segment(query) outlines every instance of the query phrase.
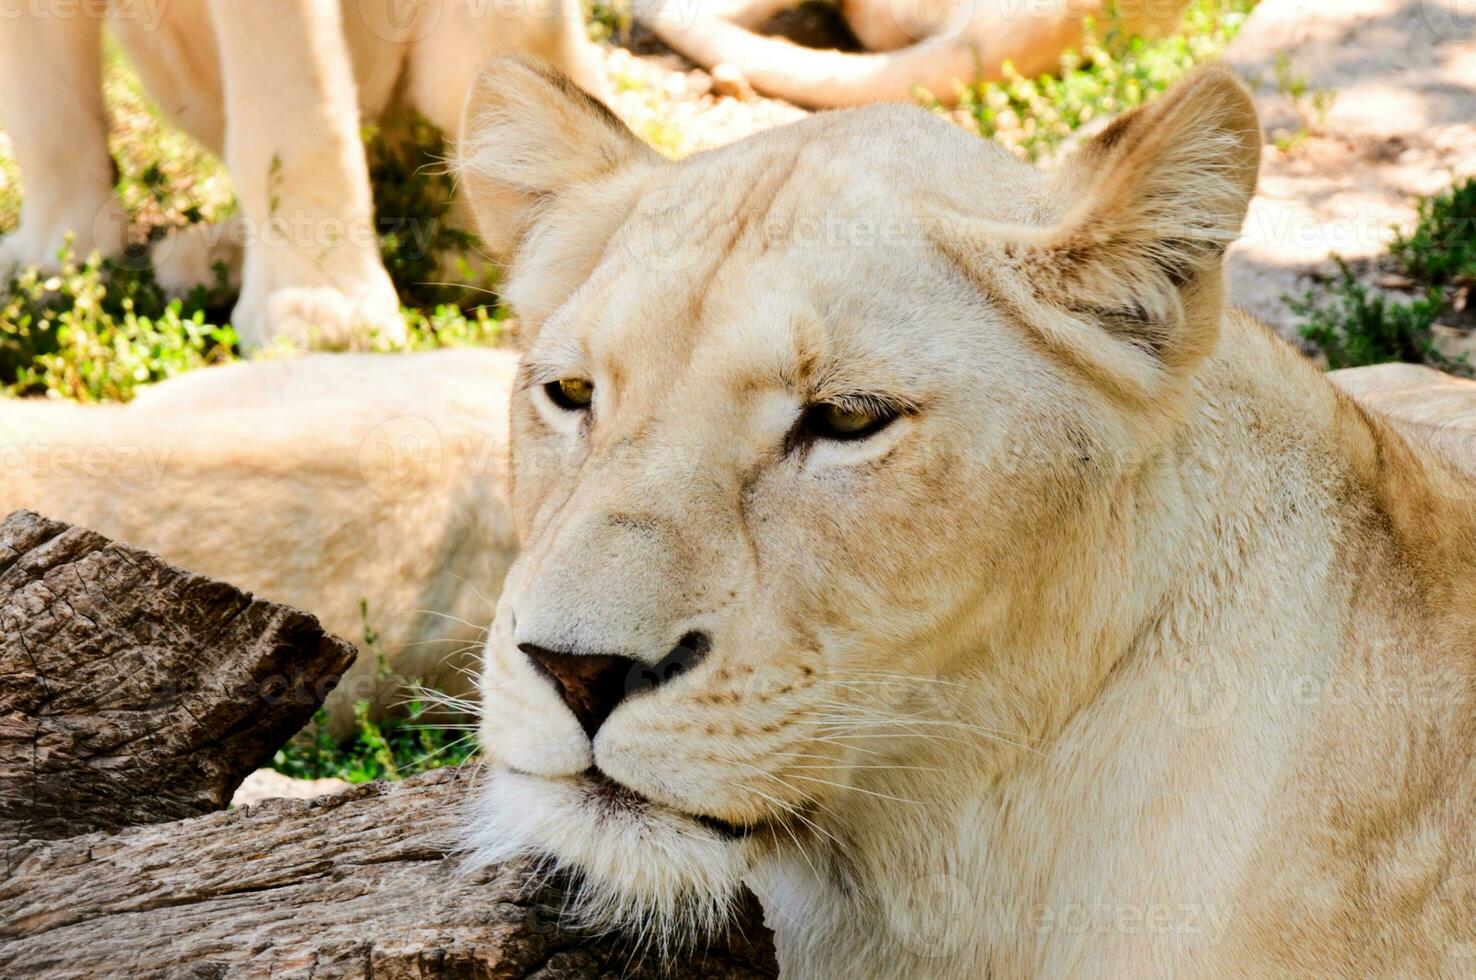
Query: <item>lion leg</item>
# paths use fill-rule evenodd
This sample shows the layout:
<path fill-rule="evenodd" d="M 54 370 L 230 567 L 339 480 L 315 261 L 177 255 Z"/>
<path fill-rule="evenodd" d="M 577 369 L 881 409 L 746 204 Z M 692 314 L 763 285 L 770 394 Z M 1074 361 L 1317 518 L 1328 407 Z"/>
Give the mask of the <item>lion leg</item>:
<path fill-rule="evenodd" d="M 248 229 L 241 294 L 232 319 L 244 346 L 259 348 L 281 337 L 302 346 L 359 347 L 374 336 L 399 341 L 405 334 L 397 296 L 380 257 L 353 73 L 337 0 L 210 0 L 222 56 L 227 125 L 225 158 Z"/>
<path fill-rule="evenodd" d="M 491 56 L 509 51 L 534 55 L 547 61 L 592 95 L 604 99 L 609 92 L 603 61 L 595 45 L 589 41 L 579 0 L 548 0 L 543 3 L 520 5 L 474 3 L 470 0 L 449 0 L 436 9 L 436 21 L 423 27 L 424 35 L 415 44 L 410 54 L 406 102 L 450 137 L 458 134 L 465 97 L 480 66 Z"/>
<path fill-rule="evenodd" d="M 249 232 L 247 222 L 239 216 L 232 216 L 218 222 L 198 223 L 171 230 L 151 248 L 151 257 L 159 285 L 171 296 L 187 296 L 197 285 L 212 286 L 216 284 L 218 266 L 225 269 L 225 285 L 240 291 L 246 242 Z"/>
<path fill-rule="evenodd" d="M 21 266 L 36 265 L 48 272 L 55 272 L 70 233 L 73 253 L 80 259 L 96 249 L 106 255 L 118 254 L 126 243 L 127 217 L 114 191 L 114 168 L 107 146 L 108 122 L 101 85 L 101 19 L 84 3 L 73 17 L 18 13 L 14 18 L 0 18 L 0 110 L 26 186 L 18 229 L 0 241 L 0 275 Z"/>

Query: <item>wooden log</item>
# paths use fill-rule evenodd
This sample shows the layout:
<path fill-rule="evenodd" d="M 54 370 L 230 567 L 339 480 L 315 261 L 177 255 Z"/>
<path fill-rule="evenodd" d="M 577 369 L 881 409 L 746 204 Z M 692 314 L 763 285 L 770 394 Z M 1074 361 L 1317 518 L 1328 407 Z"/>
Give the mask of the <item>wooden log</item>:
<path fill-rule="evenodd" d="M 196 815 L 225 807 L 235 787 L 306 723 L 356 654 L 352 645 L 325 633 L 314 617 L 169 565 L 153 555 L 115 543 L 94 532 L 18 510 L 0 525 L 0 839 L 56 838 Z"/>
<path fill-rule="evenodd" d="M 773 949 L 751 901 L 748 922 L 720 941 L 676 957 L 663 969 L 656 955 L 619 936 L 588 937 L 559 928 L 560 887 L 541 882 L 534 869 L 517 863 L 466 875 L 448 852 L 457 836 L 475 765 L 441 770 L 399 783 L 372 783 L 314 801 L 276 800 L 184 821 L 18 846 L 0 890 L 0 976 L 312 976 L 396 978 L 471 977 L 565 980 L 666 977 L 735 980 L 778 976 Z"/>

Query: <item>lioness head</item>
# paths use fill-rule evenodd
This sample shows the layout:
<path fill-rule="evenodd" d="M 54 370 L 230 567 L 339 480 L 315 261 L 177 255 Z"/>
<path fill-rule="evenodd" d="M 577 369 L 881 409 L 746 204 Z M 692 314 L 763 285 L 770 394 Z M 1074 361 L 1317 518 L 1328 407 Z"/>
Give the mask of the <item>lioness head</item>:
<path fill-rule="evenodd" d="M 590 909 L 606 919 L 700 926 L 719 920 L 740 879 L 765 862 L 833 859 L 866 834 L 885 834 L 890 801 L 924 803 L 940 769 L 985 774 L 1065 716 L 1107 667 L 1090 642 L 1052 645 L 1053 631 L 1106 634 L 1116 621 L 1082 622 L 1072 596 L 1113 583 L 1087 580 L 1076 556 L 1119 503 L 1135 470 L 1167 436 L 1196 366 L 1215 343 L 1222 315 L 1221 254 L 1242 223 L 1257 171 L 1260 135 L 1248 95 L 1224 70 L 1204 70 L 1146 109 L 1123 116 L 1050 176 L 914 107 L 884 106 L 828 113 L 672 164 L 656 156 L 603 107 L 532 63 L 502 60 L 484 72 L 468 103 L 461 171 L 490 244 L 513 256 L 504 293 L 519 314 L 525 351 L 513 399 L 513 504 L 523 552 L 507 579 L 484 655 L 482 740 L 493 769 L 477 834 L 486 858 L 540 853 L 582 873 Z"/>

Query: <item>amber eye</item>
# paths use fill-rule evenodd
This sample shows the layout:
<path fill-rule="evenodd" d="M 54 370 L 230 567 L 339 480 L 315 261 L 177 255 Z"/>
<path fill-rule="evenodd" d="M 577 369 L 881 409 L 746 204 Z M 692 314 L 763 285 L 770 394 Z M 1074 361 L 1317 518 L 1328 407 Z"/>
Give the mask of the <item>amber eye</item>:
<path fill-rule="evenodd" d="M 588 380 L 576 378 L 566 378 L 544 384 L 544 389 L 551 401 L 560 408 L 570 411 L 578 411 L 588 409 L 593 398 L 594 384 Z"/>
<path fill-rule="evenodd" d="M 897 418 L 897 412 L 879 407 L 866 407 L 844 406 L 826 403 L 813 406 L 806 411 L 803 420 L 805 430 L 814 437 L 840 441 L 864 439 L 880 431 Z"/>

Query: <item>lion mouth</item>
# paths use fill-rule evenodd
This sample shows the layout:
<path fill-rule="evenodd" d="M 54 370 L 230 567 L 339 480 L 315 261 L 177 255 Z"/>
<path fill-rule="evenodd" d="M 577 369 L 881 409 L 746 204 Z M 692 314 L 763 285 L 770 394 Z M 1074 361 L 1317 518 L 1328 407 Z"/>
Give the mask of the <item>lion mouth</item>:
<path fill-rule="evenodd" d="M 756 825 L 739 825 L 716 817 L 679 810 L 659 804 L 632 788 L 614 779 L 595 766 L 580 774 L 585 786 L 587 801 L 603 815 L 637 812 L 660 806 L 695 822 L 726 839 L 737 841 L 747 838 L 758 829 Z"/>

